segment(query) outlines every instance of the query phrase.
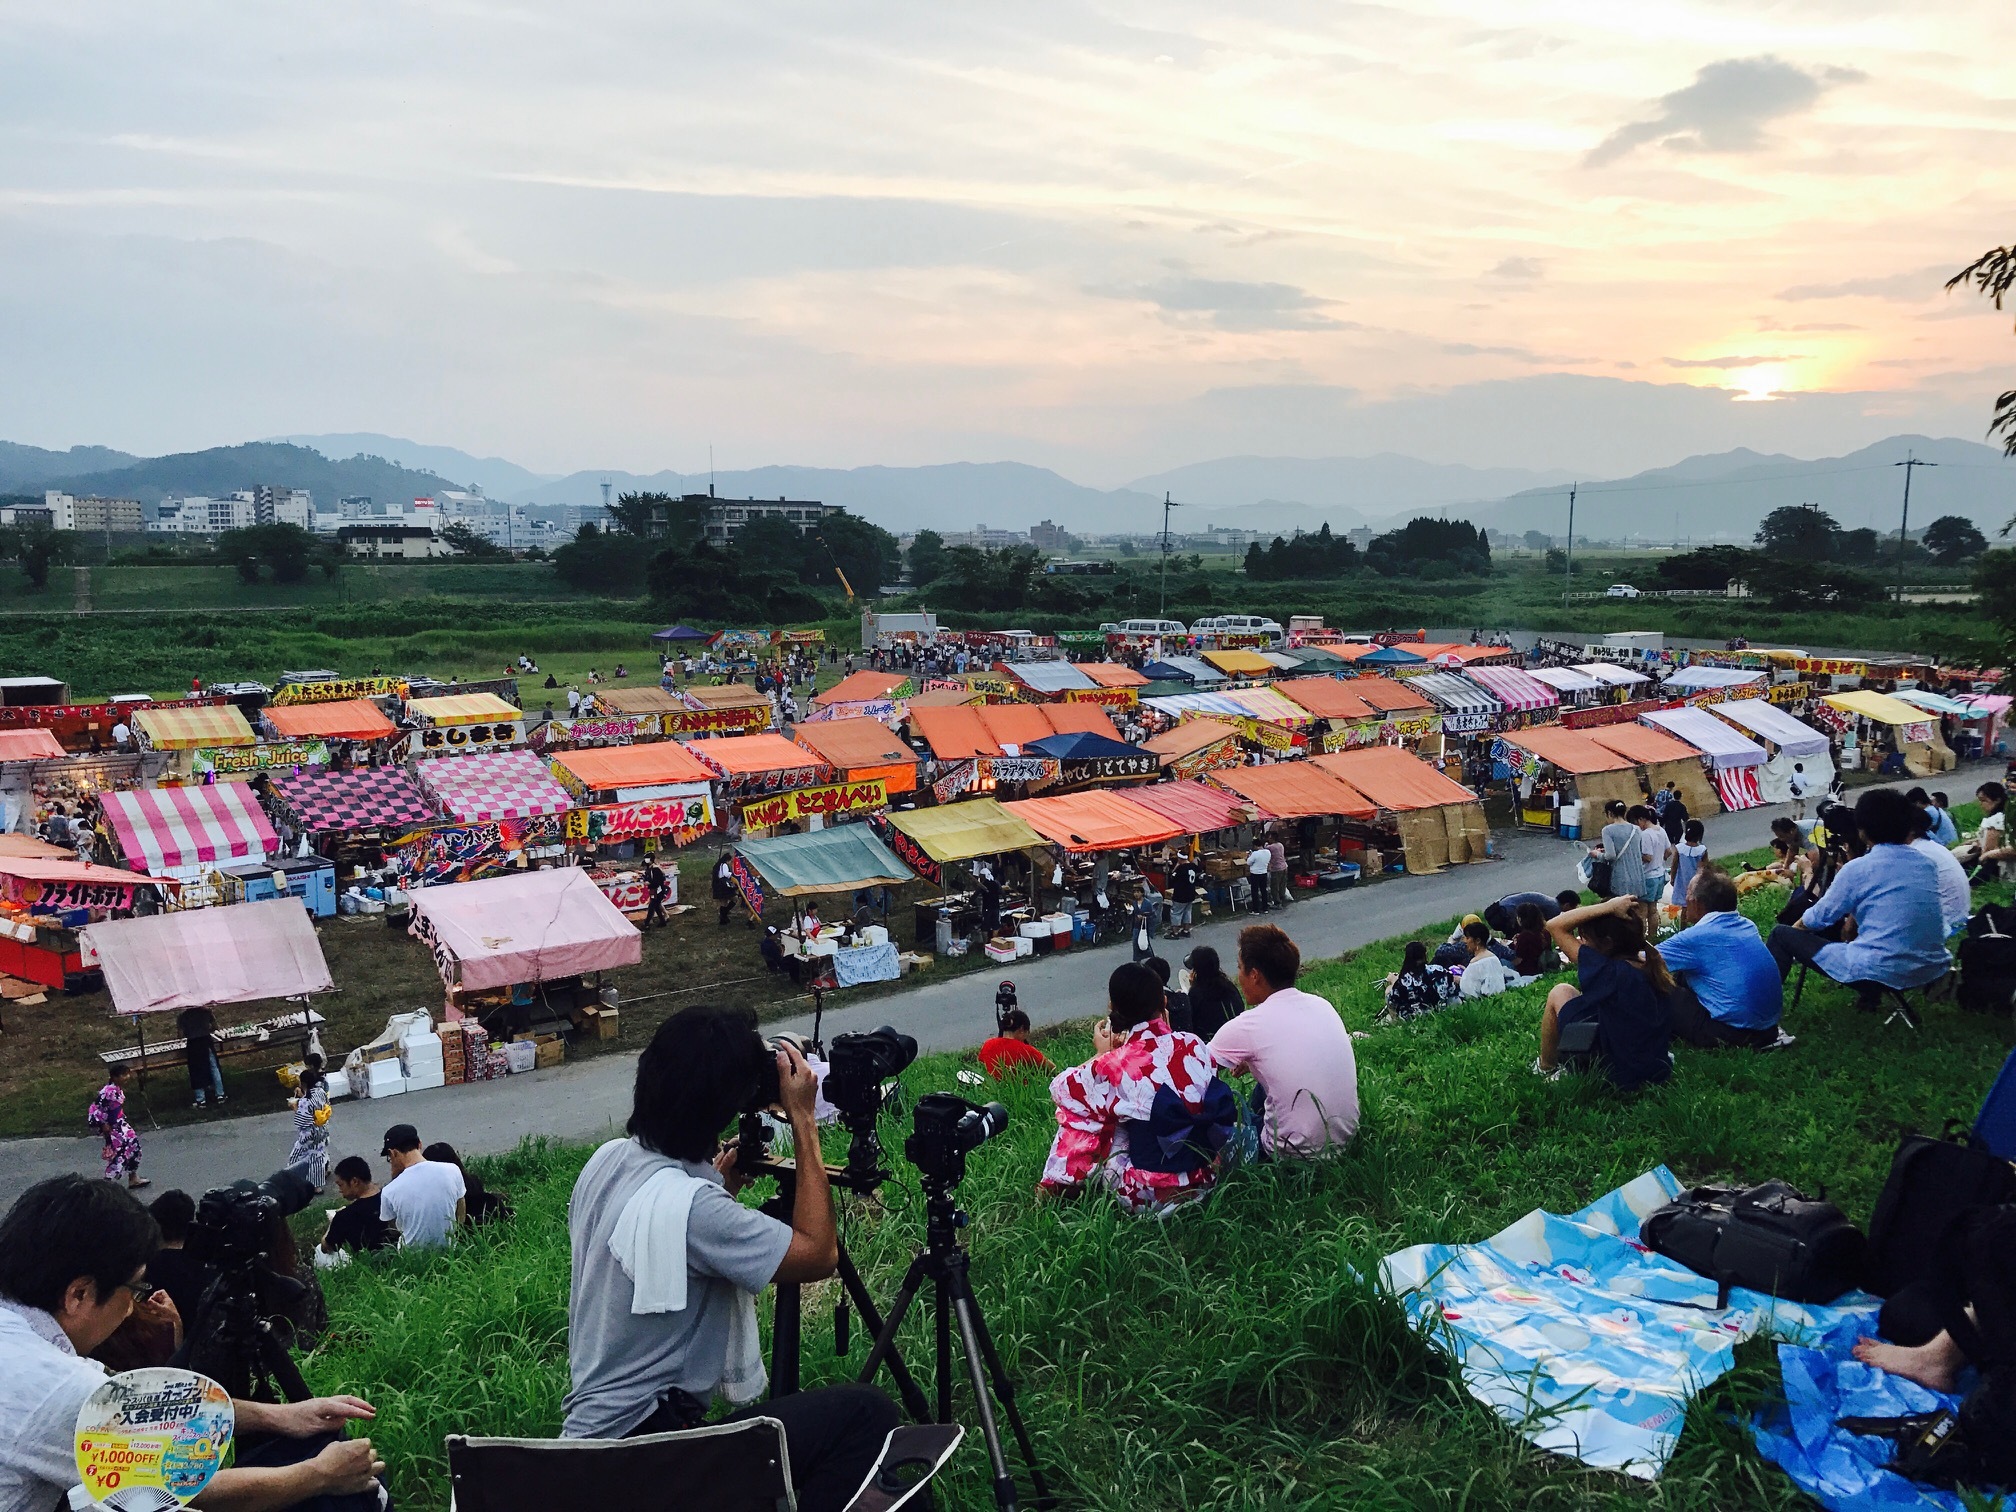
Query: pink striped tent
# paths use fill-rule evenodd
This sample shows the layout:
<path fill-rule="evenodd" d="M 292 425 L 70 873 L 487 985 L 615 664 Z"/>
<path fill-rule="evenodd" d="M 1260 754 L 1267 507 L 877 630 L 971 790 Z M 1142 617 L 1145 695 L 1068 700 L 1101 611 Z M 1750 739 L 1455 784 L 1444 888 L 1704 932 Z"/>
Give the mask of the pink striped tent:
<path fill-rule="evenodd" d="M 183 875 L 206 866 L 262 860 L 277 847 L 277 835 L 250 787 L 244 784 L 220 783 L 141 790 L 104 792 L 101 805 L 127 862 L 155 875 Z"/>

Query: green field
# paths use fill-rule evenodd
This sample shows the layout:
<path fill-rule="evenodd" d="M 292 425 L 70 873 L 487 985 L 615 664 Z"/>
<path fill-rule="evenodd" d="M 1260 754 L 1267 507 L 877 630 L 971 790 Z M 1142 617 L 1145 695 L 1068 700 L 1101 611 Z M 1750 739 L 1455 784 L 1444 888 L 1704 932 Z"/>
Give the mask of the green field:
<path fill-rule="evenodd" d="M 2010 1047 L 2007 1023 L 1934 1006 L 1921 1032 L 1886 1026 L 1816 979 L 1788 1024 L 1799 1044 L 1780 1053 L 1682 1051 L 1673 1082 L 1630 1100 L 1588 1075 L 1545 1084 L 1527 1073 L 1545 983 L 1398 1026 L 1375 1028 L 1358 1044 L 1364 1126 L 1340 1159 L 1242 1169 L 1205 1206 L 1161 1223 L 1124 1219 L 1107 1200 L 1037 1204 L 1031 1194 L 1053 1127 L 1045 1084 L 1032 1078 L 999 1088 L 1013 1115 L 1008 1134 L 976 1151 L 961 1192 L 977 1287 L 1065 1506 L 1126 1512 L 1147 1508 L 1760 1509 L 1807 1505 L 1732 1422 L 1776 1389 L 1777 1369 L 1767 1343 L 1744 1346 L 1737 1371 L 1696 1403 L 1674 1462 L 1656 1485 L 1592 1470 L 1531 1450 L 1467 1395 L 1396 1302 L 1373 1285 L 1380 1256 L 1413 1242 L 1478 1240 L 1535 1207 L 1567 1212 L 1660 1162 L 1686 1181 L 1779 1177 L 1825 1192 L 1865 1222 L 1900 1131 L 1968 1117 Z M 484 1168 L 518 1205 L 517 1221 L 446 1252 L 362 1262 L 328 1278 L 333 1331 L 307 1367 L 317 1390 L 362 1392 L 380 1413 L 372 1430 L 404 1507 L 445 1507 L 444 1433 L 552 1435 L 566 1386 L 567 1192 L 587 1151 L 533 1144 Z M 922 1236 L 921 1196 L 902 1161 L 877 1202 L 848 1201 L 842 1231 L 877 1295 L 888 1296 Z M 1330 998 L 1353 1029 L 1370 1028 L 1382 975 L 1398 965 L 1403 942 L 1395 939 L 1308 969 L 1302 984 Z M 846 1361 L 830 1351 L 831 1287 L 807 1296 L 806 1367 L 811 1381 L 845 1379 L 867 1353 L 858 1319 Z M 958 1457 L 939 1505 L 977 1512 L 993 1503 L 976 1434 Z M 965 1056 L 922 1060 L 902 1077 L 908 1092 L 954 1089 Z M 1090 1053 L 1083 1027 L 1050 1036 L 1045 1049 L 1062 1065 Z M 929 1384 L 928 1325 L 918 1320 L 903 1342 Z M 1768 921 L 1784 897 L 1769 888 L 1746 899 L 1745 912 Z M 884 1143 L 900 1149 L 902 1128 L 887 1122 Z M 962 1385 L 957 1414 L 975 1424 Z"/>

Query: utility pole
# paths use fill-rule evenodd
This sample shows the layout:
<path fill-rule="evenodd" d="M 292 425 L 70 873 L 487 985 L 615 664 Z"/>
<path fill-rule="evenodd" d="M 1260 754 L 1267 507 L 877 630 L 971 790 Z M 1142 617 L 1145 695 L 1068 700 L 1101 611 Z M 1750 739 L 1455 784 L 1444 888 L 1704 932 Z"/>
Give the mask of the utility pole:
<path fill-rule="evenodd" d="M 1167 570 L 1171 546 L 1170 537 L 1170 511 L 1177 507 L 1185 507 L 1174 502 L 1169 493 L 1165 490 L 1164 515 L 1161 539 L 1161 580 L 1159 618 L 1166 618 Z"/>
<path fill-rule="evenodd" d="M 1572 562 L 1574 546 L 1574 513 L 1579 483 L 1571 483 L 1568 505 L 1568 529 L 1564 575 L 1564 604 L 1568 594 L 1572 589 Z"/>
<path fill-rule="evenodd" d="M 1897 567 L 1897 578 L 1896 601 L 1901 609 L 1905 584 L 1906 561 L 1905 556 L 1908 543 L 1908 520 L 1912 473 L 1916 467 L 1937 467 L 1936 463 L 1915 459 L 1913 452 L 1907 450 L 1907 457 L 1904 461 L 1891 464 L 1905 469 L 1905 476 Z"/>

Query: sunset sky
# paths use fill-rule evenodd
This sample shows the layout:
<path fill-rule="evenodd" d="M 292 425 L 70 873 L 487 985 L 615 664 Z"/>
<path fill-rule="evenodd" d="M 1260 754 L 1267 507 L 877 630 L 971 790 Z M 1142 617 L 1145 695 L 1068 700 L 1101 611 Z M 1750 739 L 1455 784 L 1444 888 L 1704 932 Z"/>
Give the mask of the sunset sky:
<path fill-rule="evenodd" d="M 1738 443 L 1817 456 L 1903 429 L 1979 438 L 1993 394 L 2016 383 L 2010 318 L 1940 284 L 1981 249 L 2016 238 L 2016 9 L 2005 0 L 1639 0 L 1369 4 L 652 4 L 3 4 L 11 84 L 0 103 L 0 438 L 174 451 L 291 431 L 380 430 L 552 469 L 734 466 L 1019 459 L 1102 484 L 1219 454 L 1405 451 L 1439 460 L 1622 470 Z"/>

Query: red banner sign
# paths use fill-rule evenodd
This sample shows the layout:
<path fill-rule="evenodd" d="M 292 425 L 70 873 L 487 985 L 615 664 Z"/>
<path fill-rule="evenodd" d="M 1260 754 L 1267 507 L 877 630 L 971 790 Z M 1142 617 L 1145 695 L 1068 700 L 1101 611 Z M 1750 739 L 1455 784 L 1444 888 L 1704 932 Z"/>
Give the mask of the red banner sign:
<path fill-rule="evenodd" d="M 133 714 L 141 708 L 157 710 L 221 706 L 227 701 L 219 695 L 185 699 L 124 704 L 107 703 L 0 707 L 0 730 L 42 728 L 50 731 L 69 750 L 88 750 L 94 732 L 103 746 L 111 747 L 111 730 L 118 722 L 129 722 Z"/>
<path fill-rule="evenodd" d="M 1647 700 L 1631 703 L 1562 710 L 1560 722 L 1564 727 L 1574 729 L 1597 727 L 1613 724 L 1635 722 L 1642 714 L 1679 706 L 1674 700 Z"/>

